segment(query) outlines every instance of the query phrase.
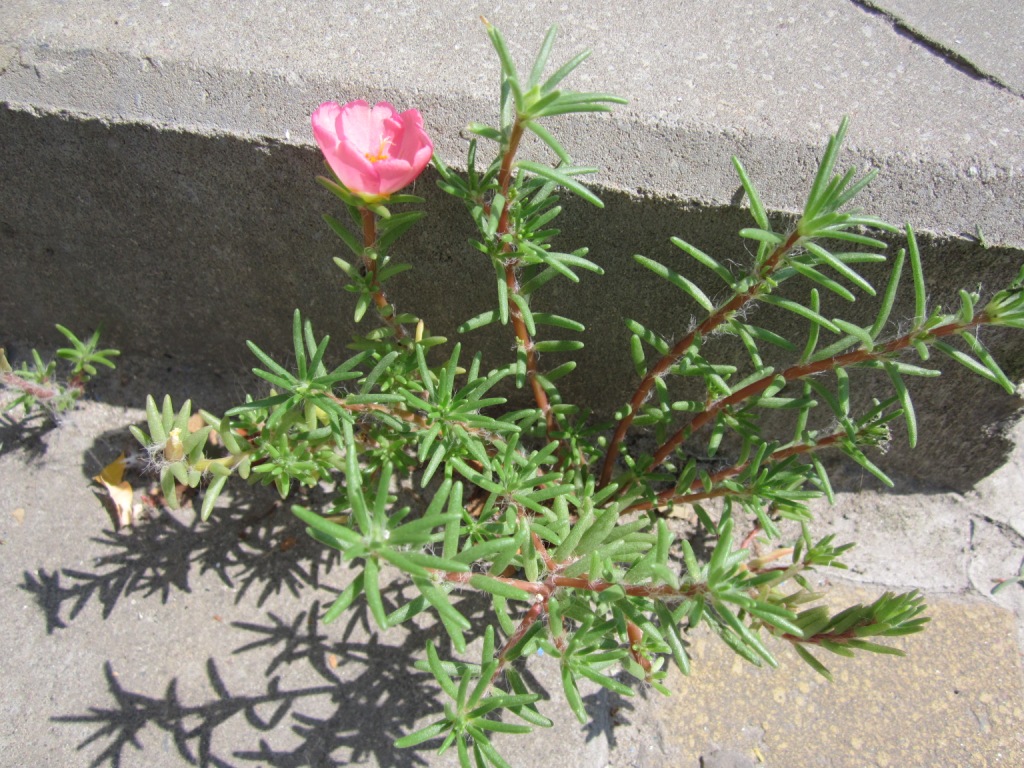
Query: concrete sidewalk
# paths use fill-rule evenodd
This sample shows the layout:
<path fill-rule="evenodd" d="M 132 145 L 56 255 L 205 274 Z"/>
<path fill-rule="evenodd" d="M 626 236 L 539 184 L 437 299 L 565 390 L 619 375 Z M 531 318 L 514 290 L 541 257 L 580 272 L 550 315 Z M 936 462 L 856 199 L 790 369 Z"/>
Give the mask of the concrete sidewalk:
<path fill-rule="evenodd" d="M 6 766 L 285 767 L 454 765 L 454 756 L 396 751 L 393 740 L 424 724 L 437 709 L 426 676 L 408 668 L 427 642 L 448 645 L 438 630 L 373 632 L 363 607 L 326 627 L 316 619 L 350 579 L 272 495 L 242 492 L 207 525 L 197 524 L 190 510 L 159 513 L 133 530 L 115 533 L 90 475 L 132 443 L 125 426 L 144 418 L 139 410 L 88 402 L 58 429 L 42 433 L 0 430 L 0 616 L 0 680 L 0 764 Z M 1009 573 L 1019 561 L 1020 546 L 975 507 L 989 508 L 994 485 L 1020 483 L 1020 465 L 1002 471 L 971 497 L 908 497 L 931 521 L 924 525 L 911 507 L 902 523 L 915 528 L 898 537 L 865 499 L 845 493 L 814 530 L 849 540 L 851 523 L 875 531 L 849 559 L 852 572 L 826 572 L 837 606 L 873 599 L 887 589 L 926 588 L 932 621 L 925 633 L 897 641 L 908 657 L 826 658 L 837 680 L 827 684 L 785 648 L 774 646 L 782 668 L 756 671 L 703 631 L 692 637 L 693 676 L 672 675 L 669 700 L 651 692 L 629 699 L 589 690 L 585 700 L 594 724 L 581 729 L 562 698 L 557 665 L 548 658 L 532 658 L 528 671 L 550 696 L 542 710 L 556 722 L 555 730 L 501 743 L 517 768 L 555 764 L 569 768 L 644 766 L 651 768 L 735 768 L 1013 766 L 1024 764 L 1024 682 L 1016 637 L 1024 589 L 1004 590 L 996 603 L 988 595 L 992 573 Z M 484 616 L 489 608 L 469 606 L 469 615 Z"/>

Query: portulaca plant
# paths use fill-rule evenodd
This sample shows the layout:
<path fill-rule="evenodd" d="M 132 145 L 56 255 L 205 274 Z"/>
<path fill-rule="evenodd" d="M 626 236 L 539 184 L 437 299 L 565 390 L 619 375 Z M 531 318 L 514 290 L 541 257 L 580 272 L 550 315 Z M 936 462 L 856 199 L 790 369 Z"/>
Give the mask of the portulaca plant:
<path fill-rule="evenodd" d="M 902 418 L 912 444 L 918 432 L 906 378 L 937 375 L 935 359 L 948 358 L 1011 392 L 1013 386 L 978 338 L 985 326 L 1024 327 L 1022 281 L 986 299 L 964 290 L 952 311 L 930 305 L 913 231 L 905 229 L 906 247 L 888 258 L 876 233 L 899 230 L 852 207 L 874 175 L 836 169 L 846 121 L 827 145 L 799 220 L 776 229 L 739 159 L 733 161 L 754 222 L 738 234 L 754 247 L 744 263 L 731 262 L 674 237 L 678 257 L 664 263 L 639 254 L 635 260 L 679 290 L 681 312 L 699 319 L 680 336 L 627 319 L 635 378 L 633 396 L 607 422 L 563 398 L 559 387 L 585 337 L 568 301 L 560 314 L 536 309 L 536 298 L 556 282 L 575 283 L 582 271 L 602 273 L 583 248 L 563 252 L 556 245 L 559 196 L 574 195 L 598 207 L 602 202 L 581 180 L 595 169 L 577 165 L 554 135 L 552 117 L 609 110 L 624 100 L 605 93 L 573 92 L 562 85 L 588 54 L 548 70 L 555 32 L 549 31 L 529 72 L 520 74 L 498 29 L 486 26 L 500 64 L 500 122 L 474 125 L 462 171 L 433 158 L 441 191 L 462 201 L 477 230 L 469 246 L 494 268 L 494 308 L 462 323 L 459 342 L 429 334 L 429 320 L 396 310 L 386 288 L 412 266 L 393 258 L 394 245 L 421 216 L 422 199 L 402 192 L 431 161 L 432 145 L 416 109 L 400 112 L 387 103 L 323 103 L 312 116 L 313 133 L 332 174 L 319 179 L 352 220 L 324 216 L 344 248 L 335 260 L 365 330 L 343 353 L 294 312 L 294 362 L 287 366 L 248 342 L 269 392 L 190 428 L 191 405 L 147 402 L 148 432 L 134 431 L 158 468 L 167 502 L 176 503 L 175 483 L 205 488 L 200 515 L 210 517 L 225 485 L 234 479 L 275 485 L 283 498 L 299 486 L 327 488 L 330 501 L 318 508 L 292 507 L 314 539 L 338 552 L 350 568 L 348 582 L 323 618 L 328 622 L 363 601 L 381 631 L 426 615 L 445 628 L 455 655 L 446 659 L 432 643 L 413 665 L 434 675 L 444 714 L 396 743 L 454 748 L 462 765 L 508 765 L 489 739 L 491 732 L 525 733 L 551 724 L 521 668 L 539 651 L 558 660 L 567 701 L 582 723 L 589 719 L 577 685 L 583 678 L 625 696 L 638 684 L 664 692 L 668 665 L 690 670 L 687 635 L 703 624 L 752 665 L 777 664 L 768 636 L 828 677 L 824 654 L 897 653 L 885 639 L 920 631 L 927 620 L 919 593 L 883 594 L 873 602 L 832 613 L 807 578 L 810 571 L 843 567 L 839 558 L 852 545 L 813 535 L 812 501 L 833 496 L 822 454 L 839 451 L 887 484 L 890 479 L 871 461 L 871 450 L 889 440 L 889 423 Z M 823 290 L 849 301 L 864 295 L 877 299 L 875 319 L 865 326 L 821 313 Z M 507 360 L 487 360 L 472 350 L 473 330 L 495 324 L 506 327 L 515 347 Z M 857 411 L 850 394 L 862 367 L 884 371 L 893 388 Z M 796 338 L 753 322 L 749 310 L 761 304 L 794 314 L 806 329 Z M 692 508 L 698 535 L 711 544 L 704 557 L 669 525 L 667 511 Z M 487 595 L 494 617 L 478 627 L 459 608 L 467 589 Z M 897 290 L 908 271 L 915 298 L 913 317 L 890 321 Z M 519 158 L 520 142 L 530 132 L 551 151 L 548 164 Z M 856 267 L 889 259 L 889 278 L 876 289 Z M 397 574 L 413 597 L 385 598 L 385 573 Z M 764 415 L 789 415 L 788 437 L 765 431 Z M 687 276 L 696 269 L 717 281 L 714 299 Z M 398 503 L 401 485 L 422 490 L 422 507 Z M 738 364 L 723 349 L 723 339 L 738 340 L 747 357 Z M 801 303 L 776 291 L 786 281 L 800 282 Z M 528 405 L 508 407 L 510 389 L 523 389 Z"/>
<path fill-rule="evenodd" d="M 71 409 L 83 395 L 89 381 L 97 375 L 99 365 L 113 370 L 116 366 L 112 359 L 120 355 L 120 351 L 112 348 L 99 349 L 100 330 L 96 330 L 84 341 L 59 323 L 56 327 L 70 345 L 56 350 L 56 357 L 71 367 L 67 379 L 58 375 L 57 360 L 45 360 L 36 348 L 31 350 L 32 365 L 24 361 L 16 370 L 8 360 L 4 349 L 0 347 L 0 392 L 4 397 L 0 402 L 0 415 L 15 411 L 20 407 L 25 417 L 41 415 L 58 421 L 62 413 Z"/>

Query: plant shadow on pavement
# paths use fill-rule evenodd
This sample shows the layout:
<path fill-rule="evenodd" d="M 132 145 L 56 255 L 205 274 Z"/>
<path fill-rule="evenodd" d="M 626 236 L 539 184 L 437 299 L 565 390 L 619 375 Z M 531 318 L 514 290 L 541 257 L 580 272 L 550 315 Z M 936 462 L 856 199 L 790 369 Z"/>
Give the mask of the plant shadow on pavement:
<path fill-rule="evenodd" d="M 91 540 L 108 550 L 94 558 L 92 570 L 65 569 L 24 571 L 22 589 L 32 594 L 45 616 L 48 634 L 67 626 L 91 601 L 101 604 L 104 618 L 110 617 L 120 600 L 138 593 L 147 598 L 158 594 L 165 604 L 173 592 L 190 593 L 193 573 L 214 572 L 227 587 L 234 589 L 236 604 L 252 591 L 260 590 L 257 606 L 286 589 L 296 597 L 307 587 L 318 588 L 320 579 L 338 560 L 334 553 L 305 536 L 303 525 L 288 512 L 287 506 L 263 489 L 242 489 L 228 509 L 218 509 L 212 522 L 204 523 L 188 508 L 175 512 L 160 509 L 153 518 L 119 531 L 105 530 Z"/>
<path fill-rule="evenodd" d="M 260 622 L 231 622 L 232 628 L 251 637 L 231 652 L 251 667 L 266 663 L 258 683 L 228 685 L 222 672 L 232 664 L 212 648 L 204 668 L 209 695 L 187 690 L 174 676 L 160 693 L 130 689 L 120 679 L 113 659 L 102 666 L 109 699 L 78 712 L 56 714 L 51 721 L 90 729 L 77 748 L 89 755 L 89 766 L 121 766 L 163 734 L 165 748 L 172 744 L 183 764 L 221 768 L 250 765 L 284 768 L 340 766 L 359 761 L 382 766 L 428 766 L 427 751 L 440 745 L 439 737 L 414 750 L 396 750 L 393 742 L 442 709 L 429 674 L 410 668 L 410 660 L 422 657 L 425 644 L 432 643 L 447 656 L 455 655 L 440 623 L 426 629 L 395 627 L 380 637 L 364 601 L 358 600 L 328 634 L 320 620 L 325 606 L 317 602 L 288 619 L 267 611 Z M 337 553 L 307 537 L 303 524 L 288 512 L 292 503 L 322 507 L 324 490 L 317 488 L 282 501 L 272 488 L 249 486 L 224 494 L 209 523 L 198 520 L 199 496 L 179 510 L 157 509 L 133 527 L 102 531 L 92 538 L 92 567 L 24 570 L 21 588 L 32 595 L 42 612 L 48 634 L 73 630 L 74 620 L 91 606 L 107 620 L 124 600 L 135 597 L 168 603 L 176 593 L 189 594 L 208 571 L 233 592 L 236 605 L 246 599 L 261 608 L 272 596 L 284 594 L 306 599 L 333 570 L 343 571 Z M 601 690 L 583 699 L 593 718 L 582 731 L 586 741 L 603 736 L 614 745 L 614 726 L 629 722 L 618 714 L 632 708 L 626 701 Z M 99 437 L 82 465 L 83 476 L 90 479 L 112 455 L 127 444 L 122 428 Z M 452 596 L 473 627 L 466 639 L 471 642 L 482 637 L 489 602 L 477 593 Z M 43 457 L 48 428 L 31 426 L 30 441 L 19 435 L 17 449 Z M 381 589 L 391 610 L 410 598 L 398 584 Z M 524 667 L 520 670 L 530 689 L 548 697 L 544 685 Z"/>
<path fill-rule="evenodd" d="M 266 623 L 233 622 L 231 626 L 254 637 L 233 651 L 234 656 L 255 653 L 270 657 L 264 670 L 265 688 L 255 693 L 230 692 L 213 657 L 206 662 L 207 682 L 214 696 L 199 704 L 186 704 L 179 695 L 176 677 L 169 682 L 163 694 L 153 696 L 125 689 L 109 661 L 103 666 L 112 705 L 90 707 L 88 713 L 56 716 L 54 722 L 90 726 L 93 733 L 79 744 L 79 750 L 104 745 L 90 766 L 121 766 L 127 747 L 143 750 L 142 732 L 148 729 L 167 733 L 181 758 L 192 766 L 224 768 L 256 764 L 275 768 L 326 767 L 362 762 L 383 766 L 411 766 L 428 764 L 418 752 L 397 750 L 392 742 L 412 729 L 419 720 L 441 710 L 434 696 L 425 694 L 431 675 L 408 668 L 408 658 L 420 655 L 426 642 L 445 649 L 449 641 L 439 625 L 426 629 L 391 629 L 383 643 L 374 631 L 365 602 L 358 601 L 347 615 L 348 624 L 327 635 L 320 621 L 323 607 L 318 601 L 289 621 L 269 612 Z M 478 626 L 486 604 L 473 594 L 461 600 L 458 607 Z M 224 747 L 216 732 L 229 721 L 236 720 L 230 747 Z M 237 727 L 244 721 L 252 735 L 252 746 L 239 743 Z M 397 605 L 399 586 L 382 589 L 386 602 Z"/>
<path fill-rule="evenodd" d="M 59 423 L 54 421 L 48 413 L 36 414 L 23 418 L 12 417 L 10 413 L 0 414 L 0 457 L 15 452 L 21 455 L 23 461 L 28 462 L 42 459 L 47 451 L 46 436 L 58 427 Z"/>
<path fill-rule="evenodd" d="M 110 700 L 87 707 L 87 712 L 57 714 L 53 722 L 89 727 L 91 733 L 77 747 L 91 754 L 89 766 L 121 766 L 162 732 L 184 764 L 215 767 L 258 765 L 280 768 L 341 765 L 364 761 L 383 766 L 427 765 L 418 752 L 397 750 L 392 743 L 441 707 L 426 684 L 433 678 L 408 666 L 428 642 L 451 653 L 448 637 L 439 625 L 428 630 L 395 628 L 379 638 L 364 601 L 358 601 L 328 633 L 320 620 L 324 606 L 318 602 L 286 619 L 270 611 L 256 622 L 232 622 L 231 627 L 250 638 L 230 652 L 257 666 L 268 657 L 258 688 L 229 686 L 220 672 L 232 665 L 212 649 L 205 666 L 209 697 L 182 691 L 175 676 L 160 693 L 132 690 L 121 683 L 113 659 L 102 667 Z M 74 619 L 92 606 L 106 619 L 131 596 L 168 603 L 175 593 L 190 593 L 208 571 L 233 591 L 235 604 L 246 600 L 261 608 L 273 595 L 288 594 L 305 602 L 332 571 L 340 572 L 332 581 L 347 581 L 337 553 L 307 537 L 303 524 L 288 511 L 292 503 L 319 506 L 322 500 L 298 493 L 283 503 L 271 488 L 241 487 L 204 524 L 187 504 L 179 511 L 161 509 L 131 528 L 103 531 L 93 538 L 93 567 L 24 570 L 21 588 L 33 596 L 43 614 L 48 634 L 74 631 Z M 474 593 L 458 597 L 458 607 L 474 625 L 466 640 L 481 636 L 487 602 Z M 409 599 L 396 583 L 381 589 L 386 602 L 393 608 Z M 226 725 L 231 735 L 217 736 Z"/>

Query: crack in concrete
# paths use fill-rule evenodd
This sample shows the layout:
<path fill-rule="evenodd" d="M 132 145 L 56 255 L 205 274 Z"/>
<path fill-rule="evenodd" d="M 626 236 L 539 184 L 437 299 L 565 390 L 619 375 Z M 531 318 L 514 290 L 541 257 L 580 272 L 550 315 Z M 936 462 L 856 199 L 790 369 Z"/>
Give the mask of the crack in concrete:
<path fill-rule="evenodd" d="M 986 71 L 962 54 L 940 41 L 926 35 L 899 16 L 871 0 L 850 0 L 851 3 L 869 14 L 883 18 L 892 26 L 895 32 L 940 58 L 950 66 L 976 80 L 986 83 L 1024 100 L 1024 94 L 997 76 Z"/>
<path fill-rule="evenodd" d="M 979 519 L 996 528 L 1004 537 L 1020 546 L 1024 546 L 1024 536 L 1019 532 L 1010 524 L 1001 520 L 996 519 L 983 513 L 974 513 L 971 518 L 971 529 L 970 540 L 972 551 L 973 549 L 974 524 L 975 519 Z"/>

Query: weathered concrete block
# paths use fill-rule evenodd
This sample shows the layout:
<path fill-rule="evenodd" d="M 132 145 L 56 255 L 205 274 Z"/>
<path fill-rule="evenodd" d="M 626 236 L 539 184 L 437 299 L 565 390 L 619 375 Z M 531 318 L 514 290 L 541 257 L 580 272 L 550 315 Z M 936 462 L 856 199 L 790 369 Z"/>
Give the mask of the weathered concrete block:
<path fill-rule="evenodd" d="M 219 2 L 171 3 L 144 7 L 94 0 L 70 8 L 15 1 L 0 20 L 0 275 L 0 328 L 7 337 L 41 341 L 55 321 L 83 329 L 104 322 L 107 340 L 135 356 L 164 355 L 240 370 L 249 364 L 243 337 L 286 356 L 290 314 L 296 306 L 340 343 L 349 332 L 350 303 L 330 258 L 342 248 L 318 217 L 335 204 L 312 180 L 323 168 L 308 133 L 308 112 L 323 99 L 384 98 L 423 110 L 443 159 L 458 167 L 465 145 L 458 131 L 470 119 L 493 118 L 497 66 L 478 21 L 461 3 L 399 4 L 385 9 L 313 2 L 225 13 Z M 596 50 L 575 84 L 628 95 L 634 101 L 612 117 L 564 119 L 557 129 L 576 158 L 604 169 L 594 180 L 606 210 L 571 201 L 561 222 L 564 248 L 587 246 L 606 274 L 543 295 L 586 324 L 591 337 L 564 392 L 607 415 L 624 401 L 633 382 L 623 318 L 632 317 L 670 336 L 686 328 L 698 309 L 631 260 L 637 252 L 685 266 L 687 258 L 666 242 L 675 234 L 739 266 L 751 257 L 736 231 L 749 223 L 728 155 L 739 154 L 776 216 L 798 210 L 827 137 L 845 113 L 854 118 L 845 164 L 880 166 L 882 174 L 861 201 L 865 210 L 919 227 L 932 298 L 949 304 L 960 286 L 993 290 L 1017 272 L 1023 249 L 1024 104 L 1011 88 L 963 72 L 883 17 L 846 5 L 818 15 L 797 2 L 783 2 L 764 19 L 752 4 L 693 15 L 672 4 L 630 17 L 574 1 L 561 10 L 494 14 L 525 66 L 546 25 L 559 20 L 566 34 L 557 51 L 564 57 L 587 45 Z M 931 487 L 966 488 L 1001 464 L 1010 446 L 1003 433 L 1019 401 L 952 368 L 941 380 L 912 382 L 921 418 L 922 445 L 911 454 L 897 441 L 882 465 Z M 431 171 L 416 184 L 430 214 L 401 245 L 400 254 L 417 265 L 391 288 L 397 305 L 425 317 L 433 330 L 453 337 L 456 324 L 488 307 L 494 294 L 490 266 L 465 243 L 472 227 L 460 206 L 437 191 Z M 985 340 L 1014 377 L 1024 372 L 1024 339 L 991 333 Z M 507 359 L 510 338 L 499 331 L 478 336 L 493 366 Z M 874 308 L 859 300 L 853 318 L 868 319 Z M 701 269 L 690 276 L 715 293 Z M 893 322 L 909 317 L 905 296 Z M 751 43 L 752 29 L 772 43 Z"/>

